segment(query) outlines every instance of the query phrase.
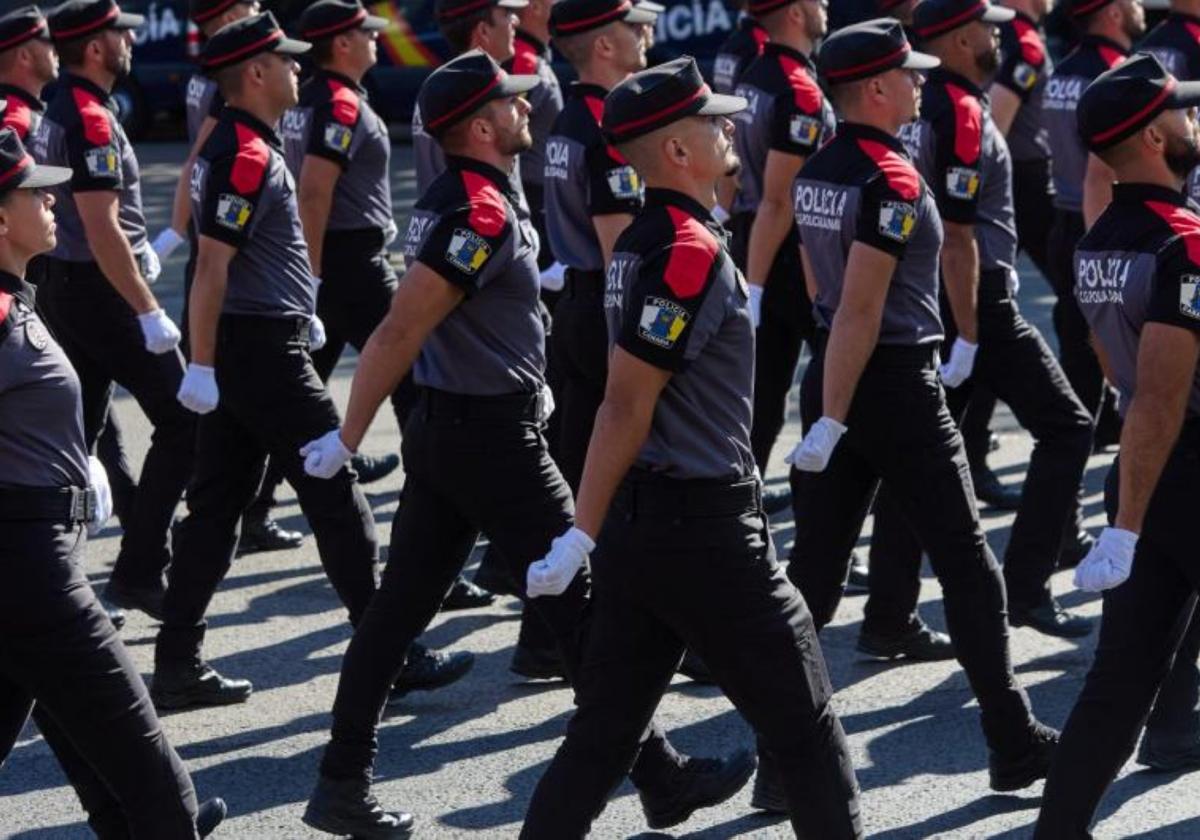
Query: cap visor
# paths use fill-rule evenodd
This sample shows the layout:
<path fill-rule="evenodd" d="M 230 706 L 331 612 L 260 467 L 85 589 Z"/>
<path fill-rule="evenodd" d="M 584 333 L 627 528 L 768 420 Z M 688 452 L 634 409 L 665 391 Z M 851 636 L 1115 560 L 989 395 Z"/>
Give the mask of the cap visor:
<path fill-rule="evenodd" d="M 996 24 L 1009 22 L 1015 18 L 1016 13 L 1013 9 L 988 4 L 981 18 L 983 22 Z"/>
<path fill-rule="evenodd" d="M 749 105 L 748 100 L 743 97 L 723 94 L 711 94 L 696 114 L 698 116 L 726 116 L 738 113 L 747 109 Z"/>
<path fill-rule="evenodd" d="M 640 4 L 634 6 L 621 18 L 624 22 L 634 24 L 652 24 L 656 22 L 658 14 Z"/>
<path fill-rule="evenodd" d="M 31 172 L 17 185 L 16 189 L 29 189 L 50 187 L 69 182 L 74 175 L 71 169 L 63 167 L 40 165 L 35 165 Z"/>
<path fill-rule="evenodd" d="M 529 4 L 529 0 L 498 0 L 495 6 L 502 8 L 521 9 L 526 8 Z"/>
<path fill-rule="evenodd" d="M 940 59 L 931 55 L 915 51 L 911 51 L 905 57 L 900 67 L 913 70 L 928 70 L 933 69 L 941 65 Z"/>
<path fill-rule="evenodd" d="M 308 42 L 287 38 L 285 37 L 271 48 L 271 52 L 288 55 L 302 55 L 310 51 L 313 45 Z"/>
<path fill-rule="evenodd" d="M 666 6 L 651 0 L 640 0 L 634 4 L 644 10 L 659 15 L 666 11 Z"/>
<path fill-rule="evenodd" d="M 111 28 L 118 29 L 137 29 L 146 21 L 143 15 L 125 12 L 120 12 L 117 17 L 111 25 Z"/>
<path fill-rule="evenodd" d="M 1179 81 L 1167 101 L 1166 107 L 1170 109 L 1182 109 L 1200 105 L 1200 81 Z"/>
<path fill-rule="evenodd" d="M 379 16 L 368 15 L 363 21 L 359 28 L 369 31 L 382 31 L 388 28 L 389 24 L 388 20 Z"/>
<path fill-rule="evenodd" d="M 501 81 L 496 90 L 495 98 L 507 97 L 525 93 L 535 88 L 541 84 L 540 77 L 533 75 L 508 75 Z"/>

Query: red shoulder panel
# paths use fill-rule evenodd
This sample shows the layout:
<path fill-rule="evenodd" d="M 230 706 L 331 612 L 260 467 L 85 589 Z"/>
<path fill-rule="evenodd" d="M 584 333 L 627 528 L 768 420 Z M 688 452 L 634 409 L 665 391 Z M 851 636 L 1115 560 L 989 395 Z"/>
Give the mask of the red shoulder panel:
<path fill-rule="evenodd" d="M 765 27 L 755 21 L 751 28 L 751 33 L 757 48 L 757 53 L 761 56 L 764 51 L 765 46 L 769 41 L 769 35 Z"/>
<path fill-rule="evenodd" d="M 502 194 L 492 181 L 477 173 L 465 170 L 461 174 L 470 207 L 469 223 L 473 230 L 484 236 L 496 236 L 503 228 L 507 219 L 507 208 Z"/>
<path fill-rule="evenodd" d="M 341 82 L 332 78 L 327 80 L 330 90 L 333 116 L 336 121 L 347 126 L 352 126 L 357 122 L 360 106 L 358 94 L 348 86 Z"/>
<path fill-rule="evenodd" d="M 268 167 L 270 153 L 266 142 L 252 129 L 240 123 L 234 123 L 238 144 L 238 148 L 231 173 L 231 184 L 240 194 L 247 195 L 257 192 L 260 188 Z"/>
<path fill-rule="evenodd" d="M 7 106 L 0 120 L 0 127 L 12 127 L 21 141 L 26 139 L 32 124 L 32 109 L 18 97 L 12 96 L 7 99 Z"/>
<path fill-rule="evenodd" d="M 954 109 L 955 131 L 955 155 L 965 163 L 975 163 L 980 156 L 982 143 L 982 108 L 977 98 L 965 90 L 948 82 L 945 87 Z"/>
<path fill-rule="evenodd" d="M 1146 205 L 1150 210 L 1163 219 L 1174 232 L 1183 238 L 1188 257 L 1195 264 L 1200 266 L 1200 217 L 1186 208 L 1162 202 L 1152 201 L 1146 201 Z"/>
<path fill-rule="evenodd" d="M 780 65 L 793 93 L 795 105 L 807 114 L 819 114 L 823 97 L 821 90 L 804 65 L 795 58 L 780 54 L 779 59 Z"/>
<path fill-rule="evenodd" d="M 0 292 L 0 325 L 3 325 L 8 318 L 13 297 L 10 293 L 4 292 Z"/>
<path fill-rule="evenodd" d="M 693 297 L 702 291 L 719 250 L 719 246 L 713 234 L 694 217 L 675 207 L 668 207 L 667 211 L 674 227 L 674 240 L 671 247 L 663 280 L 676 296 L 682 299 Z"/>
<path fill-rule="evenodd" d="M 514 43 L 514 54 L 511 64 L 512 68 L 511 72 L 515 75 L 532 75 L 537 73 L 539 55 L 534 46 L 518 36 Z"/>
<path fill-rule="evenodd" d="M 857 140 L 859 146 L 876 164 L 884 174 L 891 188 L 906 200 L 914 200 L 920 195 L 920 178 L 912 164 L 900 154 L 882 143 L 861 138 Z"/>
<path fill-rule="evenodd" d="M 592 96 L 585 96 L 584 101 L 598 126 L 602 124 L 603 106 L 603 100 L 598 97 Z M 627 161 L 624 157 L 616 148 L 611 145 L 606 145 L 607 153 L 611 159 L 620 165 L 627 165 Z"/>
<path fill-rule="evenodd" d="M 1098 48 L 1099 53 L 1107 65 L 1110 70 L 1119 64 L 1125 59 L 1125 55 L 1118 50 L 1101 44 Z"/>
<path fill-rule="evenodd" d="M 112 129 L 109 120 L 110 114 L 96 95 L 79 87 L 73 87 L 72 92 L 75 103 L 81 118 L 85 138 L 91 145 L 108 145 L 112 139 Z"/>
<path fill-rule="evenodd" d="M 1193 39 L 1198 43 L 1200 43 L 1200 24 L 1190 21 L 1184 21 L 1184 26 Z"/>
<path fill-rule="evenodd" d="M 1020 18 L 1015 18 L 1012 23 L 1017 35 L 1022 57 L 1025 62 L 1034 66 L 1040 66 L 1045 58 L 1045 47 L 1037 28 L 1027 21 Z"/>

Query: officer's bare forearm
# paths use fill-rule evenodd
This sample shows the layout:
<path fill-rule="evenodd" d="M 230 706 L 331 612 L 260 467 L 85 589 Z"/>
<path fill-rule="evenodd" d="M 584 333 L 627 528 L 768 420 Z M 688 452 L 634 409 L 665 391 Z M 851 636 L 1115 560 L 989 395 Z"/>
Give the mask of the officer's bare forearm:
<path fill-rule="evenodd" d="M 1112 183 L 1115 178 L 1114 170 L 1093 154 L 1089 154 L 1083 187 L 1082 213 L 1084 218 L 1085 230 L 1091 227 L 1111 201 L 1112 195 Z"/>
<path fill-rule="evenodd" d="M 132 249 L 119 224 L 117 192 L 97 191 L 76 194 L 75 199 L 93 257 L 107 280 L 138 315 L 158 308 L 158 302 L 141 275 Z"/>
<path fill-rule="evenodd" d="M 833 319 L 823 367 L 822 415 L 844 423 L 847 416 L 862 373 L 878 342 L 886 296 L 897 262 L 894 256 L 857 241 L 849 250 L 841 298 Z"/>
<path fill-rule="evenodd" d="M 188 303 L 188 315 L 190 360 L 194 363 L 210 367 L 214 366 L 217 329 L 226 291 L 228 276 L 228 263 L 213 258 L 202 249 L 198 256 Z"/>
<path fill-rule="evenodd" d="M 192 171 L 201 148 L 207 140 L 216 124 L 216 120 L 211 117 L 204 117 L 180 174 L 174 195 L 171 220 L 171 227 L 181 235 L 185 234 L 191 218 L 190 186 Z"/>
<path fill-rule="evenodd" d="M 307 155 L 303 161 L 298 188 L 298 204 L 304 236 L 307 244 L 311 268 L 315 276 L 321 276 L 324 239 L 332 206 L 337 180 L 342 172 L 337 163 L 314 155 Z"/>
<path fill-rule="evenodd" d="M 760 204 L 752 222 L 748 244 L 746 277 L 748 282 L 758 285 L 765 285 L 775 258 L 794 221 L 791 205 L 785 201 L 764 199 Z"/>
<path fill-rule="evenodd" d="M 978 248 L 974 235 L 974 226 L 945 221 L 945 238 L 941 256 L 941 266 L 949 305 L 960 337 L 973 344 L 978 343 L 977 302 L 980 265 Z"/>
<path fill-rule="evenodd" d="M 601 249 L 604 261 L 605 267 L 610 263 L 617 238 L 629 224 L 633 220 L 630 214 L 619 213 L 593 216 L 593 224 Z"/>

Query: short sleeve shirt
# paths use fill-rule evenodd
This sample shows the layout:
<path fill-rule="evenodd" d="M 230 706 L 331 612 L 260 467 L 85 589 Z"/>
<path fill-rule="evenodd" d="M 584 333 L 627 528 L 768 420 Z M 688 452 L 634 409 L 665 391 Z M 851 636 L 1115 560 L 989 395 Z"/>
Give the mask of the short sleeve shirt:
<path fill-rule="evenodd" d="M 942 221 L 974 226 L 982 271 L 1014 271 L 1017 245 L 1012 184 L 1012 162 L 1007 144 L 995 124 L 982 91 L 961 76 L 940 69 L 931 71 L 923 88 L 920 114 L 917 120 L 903 127 L 901 136 L 920 173 L 933 192 Z"/>
<path fill-rule="evenodd" d="M 1113 200 L 1080 242 L 1075 257 L 1075 292 L 1080 307 L 1113 372 L 1123 413 L 1135 391 L 1138 343 L 1146 322 L 1164 323 L 1200 333 L 1200 217 L 1200 207 L 1171 189 L 1145 184 L 1115 184 Z M 1190 417 L 1200 416 L 1200 370 L 1196 371 L 1189 394 L 1187 412 Z"/>
<path fill-rule="evenodd" d="M 95 260 L 73 197 L 76 193 L 92 191 L 113 191 L 118 193 L 118 219 L 120 228 L 134 251 L 139 252 L 148 247 L 141 197 L 139 168 L 134 149 L 118 119 L 115 106 L 106 91 L 83 78 L 67 74 L 60 83 L 29 143 L 31 153 L 39 163 L 69 168 L 74 172 L 70 183 L 51 188 L 56 200 L 53 210 L 57 226 L 57 244 L 49 256 L 68 261 L 85 262 Z"/>
<path fill-rule="evenodd" d="M 754 212 L 762 201 L 764 173 L 769 152 L 774 151 L 801 157 L 809 156 L 828 140 L 836 126 L 833 110 L 816 81 L 816 72 L 809 58 L 800 52 L 776 43 L 767 43 L 763 52 L 744 72 L 736 88 L 736 94 L 747 99 L 749 108 L 732 116 L 736 126 L 735 143 L 742 167 L 738 193 L 734 201 L 733 213 Z"/>
<path fill-rule="evenodd" d="M 728 254 L 724 229 L 693 199 L 671 190 L 647 190 L 646 206 L 618 238 L 606 277 L 605 306 L 610 342 L 639 359 L 673 374 L 657 401 L 649 435 L 637 458 L 637 466 L 678 479 L 747 477 L 755 471 L 749 436 L 752 416 L 754 332 L 748 308 L 748 285 Z"/>
<path fill-rule="evenodd" d="M 0 127 L 12 128 L 23 143 L 29 144 L 31 135 L 35 133 L 44 115 L 45 105 L 41 100 L 15 85 L 0 84 L 0 99 L 4 104 L 4 109 L 0 116 Z"/>
<path fill-rule="evenodd" d="M 367 229 L 387 230 L 393 223 L 389 168 L 391 145 L 386 125 L 370 106 L 364 89 L 346 76 L 319 69 L 302 85 L 297 106 L 284 113 L 281 131 L 288 167 L 294 178 L 299 179 L 305 157 L 310 155 L 332 161 L 340 168 L 327 223 L 328 232 Z"/>
<path fill-rule="evenodd" d="M 199 235 L 210 237 L 238 249 L 229 266 L 223 312 L 229 314 L 308 318 L 314 314 L 316 290 L 301 226 L 294 179 L 285 163 L 282 144 L 272 129 L 245 111 L 227 106 L 201 149 L 193 169 L 190 187 L 192 213 Z"/>
<path fill-rule="evenodd" d="M 545 333 L 539 310 L 539 274 L 537 264 L 537 239 L 531 221 L 516 212 L 517 196 L 507 175 L 489 165 L 465 158 L 448 157 L 447 168 L 416 203 L 403 238 L 402 250 L 408 262 L 420 261 L 464 293 L 465 299 L 436 327 L 424 343 L 413 370 L 416 384 L 460 394 L 491 395 L 538 392 L 544 383 Z"/>
<path fill-rule="evenodd" d="M 761 55 L 769 37 L 764 27 L 750 15 L 743 15 L 739 20 L 736 28 L 719 48 L 714 60 L 713 71 L 713 86 L 716 92 L 732 95 L 746 68 Z"/>
<path fill-rule="evenodd" d="M 879 340 L 880 345 L 917 345 L 941 341 L 943 334 L 938 305 L 939 256 L 944 234 L 933 194 L 917 171 L 899 139 L 867 125 L 842 122 L 833 139 L 806 162 L 794 183 L 793 202 L 796 222 L 813 271 L 817 291 L 813 311 L 819 326 L 829 330 L 840 299 L 849 252 L 854 242 L 861 242 L 898 258 L 895 272 L 887 288 Z"/>
<path fill-rule="evenodd" d="M 1138 47 L 1139 51 L 1153 54 L 1172 75 L 1181 80 L 1188 81 L 1200 80 L 1200 18 L 1179 12 L 1173 12 L 1162 21 L 1146 36 Z"/>
<path fill-rule="evenodd" d="M 555 259 L 573 269 L 584 271 L 603 271 L 603 254 L 592 220 L 596 216 L 636 212 L 640 208 L 644 191 L 639 175 L 618 150 L 607 142 L 600 129 L 605 90 L 598 86 L 576 82 L 568 90 L 566 102 L 547 141 L 544 174 L 546 225 Z"/>
<path fill-rule="evenodd" d="M 194 143 L 205 119 L 210 118 L 217 119 L 225 101 L 219 92 L 216 82 L 203 74 L 195 73 L 189 79 L 185 95 L 186 124 L 189 144 Z"/>
<path fill-rule="evenodd" d="M 89 482 L 88 456 L 84 440 L 80 382 L 65 353 L 50 334 L 34 309 L 34 288 L 11 274 L 0 273 L 0 429 L 0 485 L 40 487 L 87 486 Z"/>
<path fill-rule="evenodd" d="M 1042 101 L 1046 85 L 1053 71 L 1053 63 L 1042 34 L 1035 21 L 1020 11 L 1009 23 L 1000 24 L 1002 60 L 994 82 L 1009 90 L 1019 98 L 1020 104 L 1007 135 L 1007 141 L 1014 161 L 1037 161 L 1049 159 L 1051 152 L 1049 141 L 1042 117 Z"/>
<path fill-rule="evenodd" d="M 529 124 L 533 142 L 531 148 L 521 155 L 521 176 L 525 183 L 541 188 L 544 178 L 546 141 L 564 104 L 562 89 L 551 66 L 549 49 L 537 39 L 522 30 L 516 32 L 514 57 L 505 64 L 507 72 L 514 75 L 536 75 L 542 82 L 527 94 L 530 107 Z"/>

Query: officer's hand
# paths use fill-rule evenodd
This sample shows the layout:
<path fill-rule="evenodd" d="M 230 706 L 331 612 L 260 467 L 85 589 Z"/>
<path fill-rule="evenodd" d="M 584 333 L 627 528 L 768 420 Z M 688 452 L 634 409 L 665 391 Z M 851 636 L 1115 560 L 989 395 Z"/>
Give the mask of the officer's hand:
<path fill-rule="evenodd" d="M 539 415 L 538 420 L 539 424 L 545 424 L 552 415 L 556 408 L 556 404 L 554 398 L 553 393 L 548 384 L 543 384 L 541 390 L 541 402 L 539 406 Z"/>
<path fill-rule="evenodd" d="M 153 248 L 149 248 L 141 253 L 144 260 L 142 267 L 143 278 L 147 284 L 154 284 L 161 275 L 162 267 L 160 259 L 158 255 Z"/>
<path fill-rule="evenodd" d="M 151 248 L 160 260 L 166 260 L 177 247 L 185 242 L 185 238 L 178 233 L 171 227 L 167 227 L 156 236 L 151 244 Z"/>
<path fill-rule="evenodd" d="M 1020 278 L 1018 273 L 1015 268 L 1009 268 L 1006 280 L 1006 289 L 1010 297 L 1015 298 L 1020 290 Z"/>
<path fill-rule="evenodd" d="M 545 595 L 559 596 L 567 589 L 582 566 L 587 562 L 588 556 L 595 546 L 593 541 L 585 532 L 573 526 L 569 531 L 554 540 L 546 557 L 530 566 L 527 573 L 527 595 L 532 598 Z"/>
<path fill-rule="evenodd" d="M 95 536 L 102 530 L 113 512 L 113 502 L 111 488 L 105 468 L 95 456 L 89 456 L 89 484 L 95 493 L 96 501 L 96 508 L 92 519 L 86 523 L 89 536 Z"/>
<path fill-rule="evenodd" d="M 957 388 L 971 376 L 977 351 L 978 345 L 966 341 L 959 337 L 954 340 L 949 359 L 941 365 L 939 371 L 946 388 Z"/>
<path fill-rule="evenodd" d="M 753 327 L 757 329 L 761 320 L 761 310 L 764 287 L 759 285 L 748 283 L 749 303 L 749 308 Z"/>
<path fill-rule="evenodd" d="M 173 351 L 178 345 L 181 339 L 181 333 L 177 327 L 160 307 L 137 316 L 143 335 L 146 349 L 150 352 L 156 354 L 162 354 Z"/>
<path fill-rule="evenodd" d="M 353 452 L 345 446 L 340 437 L 340 429 L 333 429 L 321 437 L 309 442 L 300 449 L 299 453 L 304 459 L 304 469 L 308 475 L 319 478 L 328 479 L 336 475 L 353 456 Z"/>
<path fill-rule="evenodd" d="M 318 351 L 326 344 L 327 338 L 325 327 L 320 318 L 314 314 L 311 319 L 309 332 L 310 348 L 311 351 Z"/>
<path fill-rule="evenodd" d="M 540 285 L 542 289 L 553 292 L 561 291 L 564 287 L 566 266 L 557 261 L 540 274 Z"/>
<path fill-rule="evenodd" d="M 1076 587 L 1085 591 L 1098 592 L 1118 586 L 1128 578 L 1131 571 L 1138 535 L 1129 531 L 1116 528 L 1106 527 L 1095 544 L 1075 570 L 1074 581 Z"/>
<path fill-rule="evenodd" d="M 821 472 L 826 468 L 834 450 L 840 439 L 848 428 L 830 417 L 821 417 L 787 457 L 785 461 L 799 470 L 809 472 Z"/>
<path fill-rule="evenodd" d="M 219 393 L 215 378 L 215 372 L 212 367 L 189 363 L 177 395 L 178 401 L 188 409 L 198 414 L 205 414 L 215 410 L 219 400 Z"/>

